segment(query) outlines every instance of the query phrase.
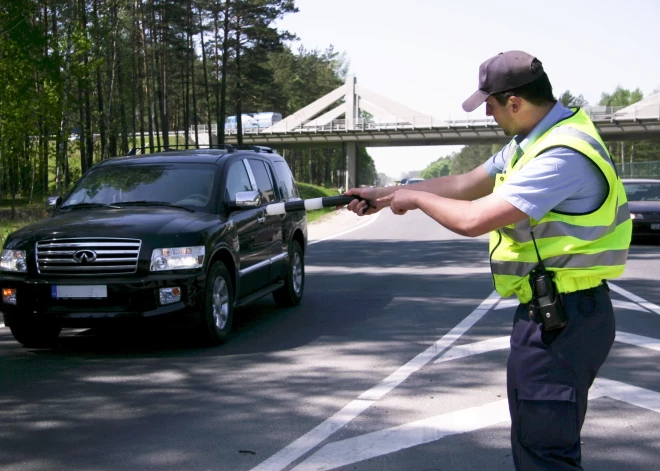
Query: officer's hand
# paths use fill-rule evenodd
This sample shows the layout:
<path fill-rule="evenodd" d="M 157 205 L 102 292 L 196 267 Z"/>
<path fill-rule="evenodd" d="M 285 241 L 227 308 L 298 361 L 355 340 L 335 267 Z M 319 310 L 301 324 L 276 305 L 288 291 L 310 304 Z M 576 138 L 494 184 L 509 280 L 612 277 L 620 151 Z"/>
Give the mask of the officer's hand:
<path fill-rule="evenodd" d="M 377 199 L 378 206 L 385 205 L 389 205 L 393 213 L 399 215 L 404 215 L 409 210 L 413 210 L 418 209 L 417 200 L 416 198 L 420 195 L 418 191 L 399 189 L 387 196 Z"/>
<path fill-rule="evenodd" d="M 361 200 L 356 199 L 352 201 L 347 205 L 347 209 L 361 216 L 373 214 L 379 211 L 384 206 L 377 206 L 376 202 L 378 191 L 376 188 L 354 188 L 343 193 L 346 195 L 354 195 L 359 196 Z"/>

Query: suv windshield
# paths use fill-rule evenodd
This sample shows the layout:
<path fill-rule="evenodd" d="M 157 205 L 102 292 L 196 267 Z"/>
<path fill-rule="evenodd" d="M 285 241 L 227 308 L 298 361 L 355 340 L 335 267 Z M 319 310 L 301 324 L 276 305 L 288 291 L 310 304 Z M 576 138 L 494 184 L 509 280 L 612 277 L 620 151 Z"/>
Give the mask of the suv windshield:
<path fill-rule="evenodd" d="M 210 201 L 217 166 L 205 164 L 178 164 L 152 164 L 103 166 L 89 172 L 74 188 L 67 199 L 62 203 L 61 208 L 91 204 L 90 207 L 101 205 L 120 205 L 124 203 L 139 203 L 143 205 L 152 202 L 161 204 L 166 203 L 178 206 L 206 207 Z"/>

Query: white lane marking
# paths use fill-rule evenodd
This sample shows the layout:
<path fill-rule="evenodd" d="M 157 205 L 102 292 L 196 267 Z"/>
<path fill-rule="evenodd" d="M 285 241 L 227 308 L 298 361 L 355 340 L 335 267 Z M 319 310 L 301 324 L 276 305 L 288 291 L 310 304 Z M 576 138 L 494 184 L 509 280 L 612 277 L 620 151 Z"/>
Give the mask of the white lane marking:
<path fill-rule="evenodd" d="M 634 302 L 623 301 L 619 300 L 612 300 L 612 303 L 613 307 L 630 310 L 632 310 L 644 312 L 649 312 L 647 309 L 640 305 Z"/>
<path fill-rule="evenodd" d="M 659 413 L 660 413 L 660 393 L 617 381 L 601 378 L 597 378 L 590 390 L 589 396 L 589 400 L 595 399 L 601 397 L 608 397 Z"/>
<path fill-rule="evenodd" d="M 276 454 L 252 469 L 252 471 L 271 471 L 283 469 L 291 463 L 326 439 L 331 435 L 344 426 L 373 404 L 373 401 L 369 401 L 353 400 L 341 410 Z"/>
<path fill-rule="evenodd" d="M 293 471 L 322 471 L 332 469 L 426 443 L 438 440 L 446 436 L 469 432 L 505 422 L 510 422 L 507 400 L 501 400 L 477 407 L 469 408 L 433 417 L 352 438 L 339 441 L 329 444 L 294 468 Z"/>
<path fill-rule="evenodd" d="M 452 348 L 448 350 L 433 363 L 437 363 L 464 358 L 474 355 L 486 353 L 497 350 L 508 349 L 510 346 L 510 336 L 504 336 L 483 341 L 460 345 Z M 632 345 L 660 352 L 660 340 L 654 338 L 637 335 L 619 331 L 616 331 L 615 341 Z"/>
<path fill-rule="evenodd" d="M 366 227 L 371 224 L 377 220 L 381 213 L 379 212 L 369 216 L 369 220 L 366 222 L 350 229 L 331 236 L 320 239 L 314 241 L 308 242 L 308 245 L 311 245 L 345 235 L 361 228 Z"/>
<path fill-rule="evenodd" d="M 335 432 L 345 425 L 375 402 L 397 386 L 409 376 L 421 368 L 448 347 L 485 314 L 499 299 L 498 293 L 494 291 L 475 310 L 448 333 L 423 352 L 418 355 L 385 379 L 381 383 L 362 394 L 336 414 L 263 462 L 250 471 L 268 471 L 281 470 L 317 446 Z"/>
<path fill-rule="evenodd" d="M 519 305 L 519 301 L 516 299 L 502 299 L 504 300 L 500 300 L 500 301 L 495 308 L 495 310 L 498 310 L 512 307 L 516 307 Z"/>
<path fill-rule="evenodd" d="M 4 328 L 5 326 L 5 324 L 4 323 L 0 323 L 0 328 Z"/>
<path fill-rule="evenodd" d="M 637 303 L 650 311 L 660 314 L 660 307 L 620 287 L 608 281 L 608 284 L 611 290 L 616 292 L 625 297 Z"/>
<path fill-rule="evenodd" d="M 643 301 L 640 297 L 639 299 L 644 302 L 641 305 L 635 302 L 624 301 L 620 300 L 612 300 L 612 306 L 624 309 L 640 311 L 644 312 L 648 312 L 650 310 L 642 306 L 645 304 L 649 304 Z M 495 308 L 495 310 L 505 309 L 506 308 L 516 307 L 520 304 L 517 299 L 504 299 L 499 302 Z"/>
<path fill-rule="evenodd" d="M 480 320 L 497 301 L 500 297 L 495 290 L 488 298 L 487 298 L 470 314 L 450 331 L 428 348 L 415 357 L 386 378 L 379 384 L 359 396 L 360 399 L 373 400 L 379 400 L 385 395 L 404 381 L 412 374 L 421 368 L 456 341 L 460 337 L 479 320 Z"/>
<path fill-rule="evenodd" d="M 434 363 L 438 363 L 467 357 L 478 354 L 510 348 L 510 336 L 504 336 L 483 341 L 457 346 L 445 352 L 442 356 L 437 359 Z"/>
<path fill-rule="evenodd" d="M 617 331 L 615 339 L 618 342 L 624 343 L 636 346 L 653 350 L 660 352 L 660 340 L 648 337 Z"/>
<path fill-rule="evenodd" d="M 435 441 L 450 435 L 469 432 L 504 423 L 510 423 L 507 399 L 469 408 L 342 440 L 327 444 L 293 469 L 293 471 L 326 471 L 351 464 Z M 608 397 L 656 412 L 660 413 L 660 393 L 609 379 L 597 378 L 590 390 L 589 400 Z"/>
<path fill-rule="evenodd" d="M 306 265 L 305 269 L 306 273 L 315 274 L 345 274 L 347 273 L 359 275 L 363 274 L 376 275 L 419 275 L 423 276 L 436 275 L 454 275 L 483 274 L 490 273 L 489 267 L 450 267 L 403 266 L 391 267 L 359 267 L 337 266 L 328 266 Z"/>

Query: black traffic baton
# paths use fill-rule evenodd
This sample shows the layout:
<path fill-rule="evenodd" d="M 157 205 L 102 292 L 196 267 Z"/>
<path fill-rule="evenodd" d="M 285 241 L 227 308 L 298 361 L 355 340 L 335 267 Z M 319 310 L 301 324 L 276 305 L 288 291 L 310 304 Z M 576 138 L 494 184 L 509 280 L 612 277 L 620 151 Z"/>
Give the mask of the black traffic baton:
<path fill-rule="evenodd" d="M 291 212 L 316 210 L 324 208 L 340 206 L 346 205 L 355 199 L 360 200 L 364 199 L 356 195 L 339 195 L 337 196 L 323 197 L 292 201 L 281 203 L 274 203 L 266 206 L 266 211 L 268 215 L 279 215 Z M 375 208 L 373 204 L 367 201 L 368 207 Z"/>

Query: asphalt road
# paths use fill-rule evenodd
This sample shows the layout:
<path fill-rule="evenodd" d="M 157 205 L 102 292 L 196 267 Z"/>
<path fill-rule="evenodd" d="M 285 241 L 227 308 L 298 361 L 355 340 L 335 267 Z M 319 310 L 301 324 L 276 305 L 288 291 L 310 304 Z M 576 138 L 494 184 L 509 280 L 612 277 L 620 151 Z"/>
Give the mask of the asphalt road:
<path fill-rule="evenodd" d="M 0 328 L 0 468 L 4 471 L 73 470 L 237 470 L 357 470 L 361 471 L 512 470 L 505 379 L 508 340 L 515 303 L 495 296 L 488 267 L 486 238 L 471 240 L 451 234 L 418 212 L 396 217 L 387 210 L 359 221 L 357 229 L 349 216 L 340 216 L 310 230 L 316 241 L 308 247 L 305 295 L 300 307 L 277 310 L 270 297 L 237 311 L 233 337 L 225 346 L 197 349 L 185 331 L 145 329 L 141 331 L 104 333 L 80 330 L 64 332 L 55 350 L 29 350 L 15 342 L 7 328 Z M 617 317 L 617 340 L 594 386 L 583 434 L 583 461 L 586 469 L 651 471 L 660 467 L 660 245 L 634 245 L 625 275 L 611 284 Z"/>

